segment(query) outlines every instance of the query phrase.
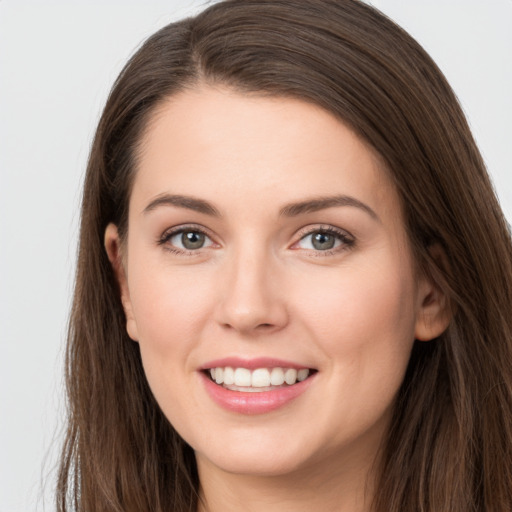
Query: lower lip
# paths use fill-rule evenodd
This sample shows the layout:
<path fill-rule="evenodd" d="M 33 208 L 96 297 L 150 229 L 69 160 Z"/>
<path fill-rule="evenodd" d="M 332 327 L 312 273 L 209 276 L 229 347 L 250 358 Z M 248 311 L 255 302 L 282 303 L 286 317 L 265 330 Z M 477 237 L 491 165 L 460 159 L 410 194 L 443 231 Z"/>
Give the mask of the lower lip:
<path fill-rule="evenodd" d="M 284 386 L 271 391 L 253 392 L 247 392 L 233 391 L 215 383 L 208 376 L 201 372 L 201 374 L 207 393 L 214 402 L 226 410 L 238 413 L 250 415 L 267 413 L 278 409 L 284 406 L 305 392 L 312 382 L 316 374 L 314 374 L 305 380 L 290 386 Z"/>

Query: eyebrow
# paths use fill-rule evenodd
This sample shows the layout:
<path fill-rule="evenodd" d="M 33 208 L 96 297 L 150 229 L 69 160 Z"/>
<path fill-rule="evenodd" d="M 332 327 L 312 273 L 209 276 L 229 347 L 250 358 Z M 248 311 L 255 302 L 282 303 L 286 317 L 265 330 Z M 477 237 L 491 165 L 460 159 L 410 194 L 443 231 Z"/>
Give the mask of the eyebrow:
<path fill-rule="evenodd" d="M 283 207 L 280 211 L 281 216 L 291 217 L 314 212 L 329 208 L 346 206 L 359 208 L 368 214 L 375 220 L 380 222 L 380 219 L 373 209 L 366 204 L 353 197 L 345 195 L 338 195 L 334 196 L 313 198 L 312 199 L 289 204 Z"/>
<path fill-rule="evenodd" d="M 211 216 L 220 217 L 220 212 L 212 205 L 207 201 L 189 196 L 166 194 L 161 194 L 153 200 L 144 208 L 143 213 L 145 214 L 150 212 L 161 206 L 173 206 L 188 209 Z"/>
<path fill-rule="evenodd" d="M 373 209 L 364 203 L 353 197 L 345 195 L 336 195 L 338 196 L 320 197 L 293 203 L 284 206 L 280 211 L 280 216 L 293 217 L 334 207 L 341 207 L 346 206 L 359 208 L 368 214 L 375 220 L 380 222 L 380 219 Z M 216 217 L 221 217 L 220 212 L 211 204 L 204 200 L 190 196 L 167 194 L 162 194 L 155 198 L 144 208 L 143 213 L 145 214 L 150 212 L 161 206 L 171 206 L 188 209 L 204 214 Z"/>

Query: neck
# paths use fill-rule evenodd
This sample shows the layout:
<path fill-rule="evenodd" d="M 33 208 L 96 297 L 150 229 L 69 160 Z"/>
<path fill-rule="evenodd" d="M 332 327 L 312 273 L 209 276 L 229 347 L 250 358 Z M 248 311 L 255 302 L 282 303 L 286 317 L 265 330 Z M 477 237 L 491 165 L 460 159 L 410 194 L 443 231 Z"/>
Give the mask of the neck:
<path fill-rule="evenodd" d="M 311 464 L 306 470 L 302 469 L 282 475 L 248 475 L 232 473 L 220 470 L 208 461 L 197 456 L 201 487 L 200 492 L 201 500 L 197 512 L 238 512 L 242 510 L 249 512 L 281 512 L 286 509 L 296 512 L 309 512 L 313 509 L 328 512 L 369 512 L 374 491 L 375 467 L 372 460 L 363 461 L 359 460 L 357 464 L 341 464 L 338 458 L 328 465 L 324 459 L 321 465 Z"/>

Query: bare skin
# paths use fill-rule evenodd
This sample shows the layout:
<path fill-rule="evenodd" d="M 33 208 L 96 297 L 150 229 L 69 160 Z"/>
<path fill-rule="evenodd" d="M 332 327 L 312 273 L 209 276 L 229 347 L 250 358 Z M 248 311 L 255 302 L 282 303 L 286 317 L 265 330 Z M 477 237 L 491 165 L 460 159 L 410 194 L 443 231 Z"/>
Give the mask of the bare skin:
<path fill-rule="evenodd" d="M 120 284 L 130 338 L 139 343 L 147 380 L 164 414 L 195 451 L 201 482 L 201 512 L 312 510 L 358 512 L 369 511 L 379 449 L 389 423 L 392 405 L 404 375 L 414 339 L 431 340 L 445 329 L 449 320 L 444 298 L 431 282 L 416 273 L 410 252 L 398 196 L 379 157 L 348 128 L 323 109 L 294 99 L 251 97 L 230 90 L 203 86 L 171 97 L 154 116 L 145 134 L 130 202 L 127 244 L 121 245 L 115 225 L 108 225 L 104 242 Z M 209 362 L 224 358 L 247 360 L 264 357 L 285 360 L 312 371 L 308 386 L 296 398 L 273 410 L 253 415 L 229 410 L 212 400 L 205 377 Z"/>

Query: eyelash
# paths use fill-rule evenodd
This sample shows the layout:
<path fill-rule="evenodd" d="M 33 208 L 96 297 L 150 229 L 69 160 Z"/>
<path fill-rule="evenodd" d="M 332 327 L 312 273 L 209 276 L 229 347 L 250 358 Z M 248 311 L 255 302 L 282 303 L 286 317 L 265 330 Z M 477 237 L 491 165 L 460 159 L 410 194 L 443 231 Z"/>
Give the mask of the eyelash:
<path fill-rule="evenodd" d="M 352 249 L 355 244 L 355 239 L 348 233 L 332 226 L 318 226 L 313 228 L 305 228 L 299 235 L 299 240 L 293 244 L 292 248 L 311 235 L 318 234 L 330 235 L 341 241 L 341 245 L 333 248 L 325 250 L 305 249 L 315 255 L 315 257 L 322 257 L 329 256 Z M 170 229 L 164 232 L 156 243 L 171 253 L 186 256 L 198 255 L 199 251 L 205 247 L 203 247 L 193 250 L 181 249 L 170 245 L 169 242 L 174 236 L 187 232 L 198 233 L 205 236 L 214 244 L 213 240 L 208 231 L 198 225 L 186 225 Z"/>
<path fill-rule="evenodd" d="M 194 250 L 181 249 L 173 246 L 168 242 L 175 236 L 186 232 L 197 233 L 203 235 L 212 241 L 212 238 L 206 230 L 200 226 L 196 225 L 186 225 L 170 229 L 164 232 L 161 237 L 157 241 L 158 245 L 162 246 L 166 250 L 174 254 L 186 256 L 194 256 L 198 254 L 201 248 Z"/>
<path fill-rule="evenodd" d="M 321 234 L 333 236 L 341 242 L 339 246 L 331 249 L 323 250 L 306 249 L 316 257 L 323 257 L 330 256 L 344 252 L 353 248 L 355 244 L 355 239 L 347 232 L 332 226 L 321 226 L 323 225 L 312 228 L 305 228 L 299 235 L 299 240 L 293 244 L 295 246 L 309 236 L 317 234 Z"/>

